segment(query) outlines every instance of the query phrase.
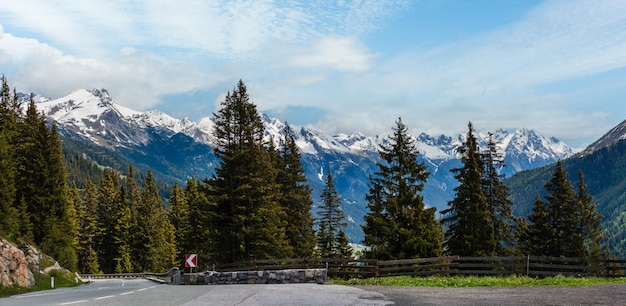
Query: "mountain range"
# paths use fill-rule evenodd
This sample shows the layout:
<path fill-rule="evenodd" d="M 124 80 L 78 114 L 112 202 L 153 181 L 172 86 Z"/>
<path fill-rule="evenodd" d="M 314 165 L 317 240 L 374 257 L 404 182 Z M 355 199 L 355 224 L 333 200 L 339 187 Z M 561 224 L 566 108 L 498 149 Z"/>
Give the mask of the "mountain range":
<path fill-rule="evenodd" d="M 593 202 L 597 205 L 597 209 L 603 216 L 603 224 L 607 238 L 608 246 L 612 256 L 622 258 L 626 257 L 626 136 L 626 121 L 623 121 L 585 149 L 562 161 L 563 170 L 567 172 L 570 180 L 574 186 L 578 183 L 578 175 L 580 170 L 583 174 L 585 183 L 589 193 L 595 197 Z M 511 199 L 515 203 L 514 214 L 522 216 L 528 215 L 532 210 L 536 197 L 546 195 L 544 183 L 549 180 L 554 170 L 554 163 L 518 173 L 504 181 L 510 188 Z"/>
<path fill-rule="evenodd" d="M 202 179 L 212 176 L 213 170 L 219 163 L 212 150 L 214 124 L 210 116 L 195 122 L 187 118 L 178 119 L 157 110 L 140 112 L 115 103 L 106 89 L 80 90 L 60 98 L 52 99 L 33 94 L 38 110 L 56 122 L 59 132 L 69 141 L 83 144 L 82 155 L 104 166 L 120 168 L 121 164 L 108 162 L 114 160 L 121 160 L 143 169 L 152 168 L 156 178 L 169 183 L 184 182 L 189 176 Z M 306 127 L 292 126 L 309 183 L 312 189 L 315 205 L 319 204 L 319 196 L 324 187 L 324 178 L 328 171 L 332 171 L 336 188 L 343 200 L 342 207 L 347 217 L 349 225 L 346 231 L 352 242 L 359 243 L 363 236 L 360 226 L 366 211 L 365 195 L 368 190 L 369 174 L 376 170 L 376 164 L 379 160 L 377 149 L 388 142 L 387 135 L 367 136 L 360 133 L 328 135 Z M 447 136 L 443 135 L 435 136 L 423 133 L 413 136 L 422 161 L 427 165 L 430 175 L 423 192 L 426 204 L 442 211 L 455 194 L 453 190 L 457 183 L 450 170 L 461 165 L 455 149 L 464 141 L 464 135 Z M 506 166 L 500 172 L 508 177 L 518 172 L 543 166 L 573 155 L 574 151 L 558 139 L 543 136 L 530 129 L 521 128 L 514 130 L 496 130 L 492 136 L 499 144 Z M 262 115 L 266 130 L 266 137 L 275 141 L 278 146 L 284 122 Z M 481 144 L 486 144 L 487 134 L 478 133 Z M 20 100 L 27 101 L 31 95 L 19 94 Z M 103 158 L 103 154 L 110 156 Z"/>

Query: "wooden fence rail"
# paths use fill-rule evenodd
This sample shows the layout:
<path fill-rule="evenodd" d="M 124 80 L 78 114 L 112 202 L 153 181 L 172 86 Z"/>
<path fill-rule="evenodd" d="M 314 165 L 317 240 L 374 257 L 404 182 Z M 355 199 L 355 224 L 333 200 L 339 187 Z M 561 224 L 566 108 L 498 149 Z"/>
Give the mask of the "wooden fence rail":
<path fill-rule="evenodd" d="M 405 275 L 414 276 L 426 276 L 446 274 L 451 275 L 509 275 L 554 276 L 558 275 L 581 276 L 617 277 L 626 275 L 626 259 L 587 259 L 558 257 L 554 258 L 536 257 L 470 257 L 448 256 L 441 257 L 380 261 L 376 260 L 360 259 L 351 260 L 347 259 L 308 258 L 290 259 L 260 260 L 221 265 L 214 267 L 219 271 L 237 271 L 297 269 L 327 269 L 329 277 L 350 278 L 384 277 Z"/>

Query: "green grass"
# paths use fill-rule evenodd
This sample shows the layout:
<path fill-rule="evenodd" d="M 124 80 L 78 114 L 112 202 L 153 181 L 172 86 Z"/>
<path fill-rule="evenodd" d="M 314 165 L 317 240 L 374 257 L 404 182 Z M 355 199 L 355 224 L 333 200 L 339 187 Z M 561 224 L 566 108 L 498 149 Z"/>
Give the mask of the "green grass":
<path fill-rule="evenodd" d="M 538 278 L 523 276 L 441 276 L 419 277 L 401 276 L 364 279 L 336 280 L 332 280 L 332 283 L 346 285 L 367 285 L 390 286 L 404 286 L 435 287 L 454 288 L 461 287 L 478 287 L 482 286 L 503 287 L 532 286 L 567 286 L 571 287 L 580 286 L 589 286 L 605 284 L 617 284 L 626 283 L 626 278 L 573 277 L 559 276 L 554 277 Z"/>
<path fill-rule="evenodd" d="M 51 289 L 51 276 L 55 276 L 55 288 L 68 287 L 74 287 L 79 285 L 73 279 L 69 279 L 62 273 L 58 271 L 51 271 L 49 276 L 47 275 L 41 275 L 38 279 L 36 275 L 35 278 L 36 283 L 34 287 L 29 288 L 13 286 L 11 287 L 7 287 L 0 285 L 0 297 L 3 297 L 31 292 Z"/>

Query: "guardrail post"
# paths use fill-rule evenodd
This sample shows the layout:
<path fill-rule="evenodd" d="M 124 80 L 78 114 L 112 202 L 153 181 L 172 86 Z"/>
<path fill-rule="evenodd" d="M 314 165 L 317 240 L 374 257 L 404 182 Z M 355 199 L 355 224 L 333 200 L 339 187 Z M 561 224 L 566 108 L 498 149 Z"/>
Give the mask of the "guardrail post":
<path fill-rule="evenodd" d="M 172 284 L 175 285 L 179 285 L 180 283 L 180 279 L 181 275 L 180 271 L 178 267 L 175 267 L 171 269 L 172 271 Z"/>
<path fill-rule="evenodd" d="M 328 274 L 329 264 L 330 263 L 326 262 L 325 275 L 325 282 L 328 278 Z"/>

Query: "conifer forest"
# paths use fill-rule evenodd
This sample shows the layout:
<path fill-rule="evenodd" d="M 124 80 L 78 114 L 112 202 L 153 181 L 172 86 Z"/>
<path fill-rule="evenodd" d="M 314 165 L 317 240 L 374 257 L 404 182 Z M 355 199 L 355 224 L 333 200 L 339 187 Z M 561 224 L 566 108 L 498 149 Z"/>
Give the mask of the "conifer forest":
<path fill-rule="evenodd" d="M 189 177 L 186 182 L 171 186 L 166 199 L 158 193 L 162 186 L 149 171 L 140 173 L 130 164 L 124 173 L 108 168 L 100 167 L 79 156 L 65 153 L 56 125 L 39 112 L 33 99 L 26 106 L 18 102 L 16 92 L 3 76 L 0 99 L 0 236 L 12 241 L 36 245 L 66 268 L 84 273 L 164 272 L 173 266 L 184 266 L 184 254 L 197 254 L 200 269 L 222 264 L 259 259 L 300 258 L 351 258 L 355 256 L 385 260 L 441 256 L 447 254 L 465 256 L 501 256 L 520 255 L 601 258 L 609 255 L 601 216 L 580 170 L 576 185 L 572 183 L 559 161 L 543 187 L 545 196 L 537 196 L 528 217 L 514 217 L 510 191 L 499 172 L 503 162 L 497 143 L 491 138 L 487 148 L 479 148 L 473 125 L 469 123 L 464 143 L 457 150 L 463 165 L 451 171 L 460 184 L 454 190 L 455 196 L 441 212 L 425 203 L 421 191 L 429 176 L 426 166 L 418 161 L 418 152 L 405 124 L 400 117 L 392 126 L 388 142 L 379 148 L 380 163 L 370 177 L 369 192 L 363 195 L 368 211 L 364 221 L 364 251 L 357 252 L 349 242 L 344 230 L 346 222 L 330 169 L 325 178 L 320 207 L 314 210 L 312 197 L 291 128 L 286 126 L 283 139 L 266 139 L 261 117 L 243 82 L 239 81 L 221 102 L 221 107 L 214 114 L 214 153 L 220 159 L 212 177 Z"/>

